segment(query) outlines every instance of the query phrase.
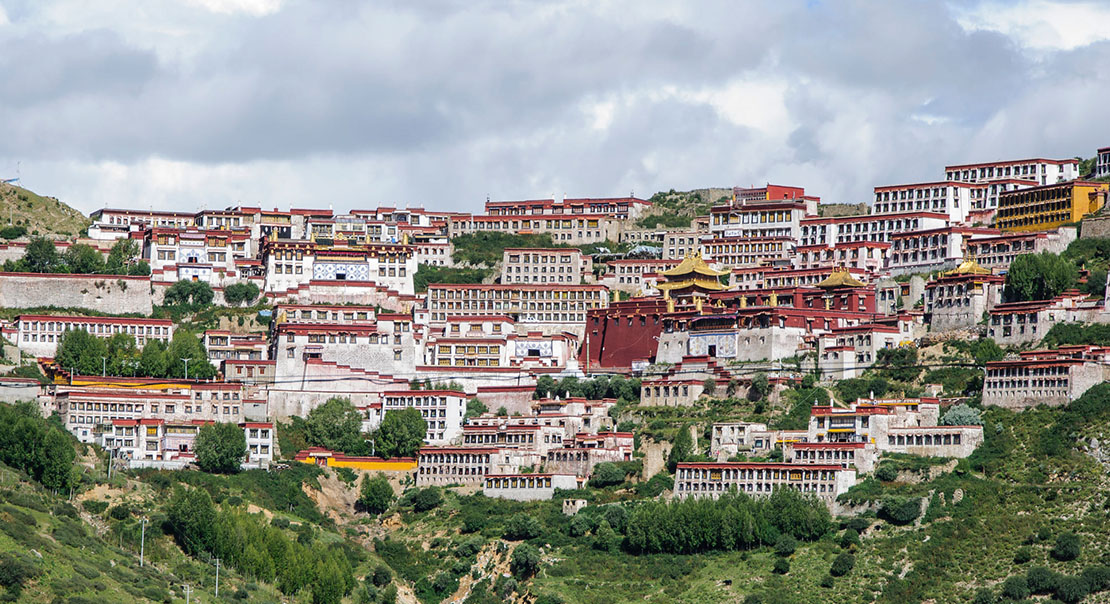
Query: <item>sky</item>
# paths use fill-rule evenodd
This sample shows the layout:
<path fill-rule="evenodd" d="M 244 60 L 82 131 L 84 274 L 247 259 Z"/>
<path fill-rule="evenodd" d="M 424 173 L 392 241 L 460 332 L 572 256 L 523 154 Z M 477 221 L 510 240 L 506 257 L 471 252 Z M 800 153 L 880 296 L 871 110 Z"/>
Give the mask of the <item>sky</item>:
<path fill-rule="evenodd" d="M 88 212 L 104 207 L 194 210 L 236 206 L 366 208 L 388 205 L 480 212 L 485 200 L 636 195 L 645 198 L 660 190 L 781 184 L 800 186 L 827 202 L 867 202 L 874 186 L 943 180 L 945 164 L 1036 157 L 1089 157 L 1110 142 L 1110 3 L 1038 0 L 1001 2 L 861 1 L 546 1 L 424 0 L 0 0 L 0 178 L 20 177 L 24 186 Z"/>

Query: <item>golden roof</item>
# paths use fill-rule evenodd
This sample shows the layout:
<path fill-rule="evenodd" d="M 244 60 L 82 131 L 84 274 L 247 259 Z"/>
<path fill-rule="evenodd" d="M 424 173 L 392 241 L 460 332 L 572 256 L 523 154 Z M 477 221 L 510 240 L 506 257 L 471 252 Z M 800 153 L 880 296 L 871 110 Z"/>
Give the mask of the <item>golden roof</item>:
<path fill-rule="evenodd" d="M 866 284 L 852 277 L 847 269 L 834 269 L 828 277 L 816 285 L 816 287 L 823 288 L 854 287 L 864 287 Z"/>
<path fill-rule="evenodd" d="M 988 275 L 993 274 L 991 270 L 982 267 L 973 259 L 966 259 L 959 266 L 952 270 L 942 274 L 945 276 L 976 275 Z"/>
<path fill-rule="evenodd" d="M 692 286 L 714 291 L 721 291 L 726 288 L 716 280 L 694 278 L 677 281 L 669 281 L 656 284 L 656 288 L 662 291 L 667 291 L 681 289 Z"/>
<path fill-rule="evenodd" d="M 718 271 L 706 265 L 699 250 L 690 255 L 687 255 L 680 264 L 671 269 L 665 271 L 661 274 L 666 277 L 678 277 L 691 273 L 695 273 L 709 277 L 716 278 L 728 274 L 728 271 Z"/>

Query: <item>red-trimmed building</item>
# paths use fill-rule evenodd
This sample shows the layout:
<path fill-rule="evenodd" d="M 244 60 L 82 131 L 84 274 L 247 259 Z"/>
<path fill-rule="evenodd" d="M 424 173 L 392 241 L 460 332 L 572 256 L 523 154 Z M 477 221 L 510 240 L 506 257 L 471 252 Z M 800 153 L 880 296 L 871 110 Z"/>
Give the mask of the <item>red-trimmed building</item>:
<path fill-rule="evenodd" d="M 172 338 L 174 326 L 172 320 L 164 319 L 132 318 L 122 317 L 95 317 L 64 315 L 18 315 L 13 322 L 16 332 L 16 344 L 21 351 L 37 357 L 53 357 L 64 333 L 70 330 L 81 330 L 105 339 L 121 333 L 133 336 L 138 347 L 144 346 L 148 341 L 159 340 L 168 344 Z"/>
<path fill-rule="evenodd" d="M 718 498 L 723 494 L 733 490 L 753 496 L 766 496 L 778 489 L 789 488 L 814 495 L 830 505 L 834 502 L 837 496 L 845 492 L 856 483 L 856 470 L 830 464 L 762 463 L 740 462 L 691 462 L 677 464 L 673 494 L 678 498 L 701 497 Z"/>
<path fill-rule="evenodd" d="M 983 404 L 1015 409 L 1022 409 L 1042 404 L 1057 406 L 1064 405 L 1078 398 L 1091 387 L 1110 379 L 1110 373 L 1107 369 L 1110 361 L 1110 349 L 1087 345 L 1063 346 L 1055 350 L 1036 350 L 1021 352 L 1018 358 L 987 363 L 983 388 Z"/>

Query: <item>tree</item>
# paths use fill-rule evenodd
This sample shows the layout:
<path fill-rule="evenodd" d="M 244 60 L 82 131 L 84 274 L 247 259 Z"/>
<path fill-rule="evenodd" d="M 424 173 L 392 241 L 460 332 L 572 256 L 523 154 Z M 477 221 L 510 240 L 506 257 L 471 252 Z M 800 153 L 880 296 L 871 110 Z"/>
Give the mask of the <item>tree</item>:
<path fill-rule="evenodd" d="M 1029 569 L 1026 574 L 1026 580 L 1028 587 L 1033 594 L 1046 594 L 1052 592 L 1055 588 L 1058 578 L 1057 574 L 1046 567 L 1042 566 L 1034 566 Z"/>
<path fill-rule="evenodd" d="M 217 473 L 234 473 L 239 471 L 240 465 L 247 450 L 244 432 L 238 425 L 230 423 L 203 424 L 197 435 L 194 447 L 198 465 L 202 471 Z"/>
<path fill-rule="evenodd" d="M 335 451 L 340 451 L 350 454 L 358 454 L 365 445 L 361 434 L 362 414 L 353 406 L 348 398 L 333 397 L 320 406 L 312 409 L 305 420 L 307 441 L 310 445 L 322 447 Z"/>
<path fill-rule="evenodd" d="M 774 546 L 775 552 L 778 556 L 787 557 L 792 556 L 798 545 L 797 540 L 789 534 L 783 534 L 776 542 Z"/>
<path fill-rule="evenodd" d="M 1083 577 L 1067 576 L 1062 576 L 1058 578 L 1054 591 L 1054 595 L 1058 599 L 1066 604 L 1075 604 L 1082 601 L 1091 591 L 1090 585 Z"/>
<path fill-rule="evenodd" d="M 32 237 L 25 250 L 24 256 L 19 262 L 19 270 L 38 273 L 45 273 L 56 272 L 61 265 L 61 260 L 53 241 L 40 236 Z"/>
<path fill-rule="evenodd" d="M 200 339 L 187 330 L 179 329 L 174 334 L 165 354 L 166 377 L 198 379 L 208 379 L 214 377 L 217 372 L 215 367 L 209 362 L 207 353 Z M 189 359 L 186 373 L 186 363 L 184 359 Z"/>
<path fill-rule="evenodd" d="M 1004 292 L 1006 300 L 1012 302 L 1050 299 L 1075 286 L 1079 275 L 1073 262 L 1046 251 L 1039 254 L 1025 254 L 1017 256 L 1010 265 L 1007 273 Z"/>
<path fill-rule="evenodd" d="M 64 332 L 59 342 L 55 355 L 55 361 L 65 370 L 74 369 L 78 374 L 91 375 L 99 375 L 105 366 L 105 359 L 109 356 L 107 347 L 104 340 L 82 329 L 72 329 Z"/>
<path fill-rule="evenodd" d="M 507 540 L 523 540 L 532 539 L 542 534 L 542 527 L 537 519 L 529 514 L 519 513 L 511 517 L 506 524 L 503 534 L 503 538 Z"/>
<path fill-rule="evenodd" d="M 1067 532 L 1059 534 L 1051 553 L 1054 558 L 1061 561 L 1069 561 L 1078 558 L 1081 552 L 1081 543 L 1078 535 L 1071 532 Z"/>
<path fill-rule="evenodd" d="M 151 339 L 145 344 L 139 357 L 139 371 L 141 375 L 152 377 L 165 377 L 167 368 L 166 353 L 166 345 L 160 339 Z"/>
<path fill-rule="evenodd" d="M 22 226 L 12 225 L 0 228 L 0 238 L 8 240 L 15 239 L 24 236 L 27 232 L 26 228 Z"/>
<path fill-rule="evenodd" d="M 258 296 L 260 291 L 257 285 L 252 282 L 243 282 L 241 283 L 234 283 L 226 286 L 223 293 L 225 303 L 230 306 L 238 306 L 244 303 L 251 304 Z"/>
<path fill-rule="evenodd" d="M 950 407 L 941 420 L 941 425 L 954 426 L 961 426 L 982 425 L 982 421 L 979 410 L 962 403 Z"/>
<path fill-rule="evenodd" d="M 597 488 L 602 488 L 621 484 L 625 481 L 626 473 L 616 464 L 612 462 L 601 462 L 595 466 L 589 481 L 589 486 Z"/>
<path fill-rule="evenodd" d="M 442 493 L 438 488 L 430 486 L 416 491 L 412 495 L 410 501 L 415 511 L 420 512 L 428 511 L 437 507 L 442 503 L 443 499 Z"/>
<path fill-rule="evenodd" d="M 379 515 L 387 511 L 394 499 L 394 492 L 387 479 L 383 474 L 379 473 L 372 478 L 368 477 L 363 478 L 358 501 L 369 514 Z"/>
<path fill-rule="evenodd" d="M 669 472 L 674 473 L 678 462 L 682 462 L 689 458 L 693 453 L 693 443 L 690 433 L 689 426 L 684 425 L 679 429 L 667 458 L 667 467 Z"/>
<path fill-rule="evenodd" d="M 465 414 L 465 419 L 478 416 L 488 412 L 488 408 L 481 400 L 474 398 L 468 401 Z"/>
<path fill-rule="evenodd" d="M 603 519 L 599 524 L 595 534 L 593 548 L 600 551 L 615 552 L 619 549 L 621 538 L 607 520 Z"/>
<path fill-rule="evenodd" d="M 748 397 L 751 400 L 755 401 L 762 400 L 767 397 L 771 390 L 770 384 L 767 374 L 762 372 L 755 375 L 752 379 Z"/>
<path fill-rule="evenodd" d="M 509 415 L 508 411 L 506 407 L 502 405 L 498 409 L 496 413 L 497 417 L 506 417 Z"/>
<path fill-rule="evenodd" d="M 108 360 L 107 365 L 107 371 L 109 375 L 128 376 L 134 376 L 140 367 L 140 353 L 133 335 L 125 333 L 117 333 L 108 338 L 106 344 Z"/>
<path fill-rule="evenodd" d="M 42 467 L 41 482 L 46 488 L 56 491 L 63 491 L 77 483 L 74 465 L 76 454 L 69 435 L 56 427 L 51 426 L 46 433 L 43 443 Z"/>
<path fill-rule="evenodd" d="M 605 507 L 605 511 L 603 515 L 605 521 L 618 533 L 624 533 L 627 525 L 629 515 L 627 509 L 621 505 L 610 505 Z"/>
<path fill-rule="evenodd" d="M 164 303 L 168 305 L 197 308 L 210 304 L 215 294 L 208 283 L 202 281 L 180 280 L 166 289 L 163 299 Z"/>
<path fill-rule="evenodd" d="M 105 263 L 101 254 L 90 246 L 85 244 L 73 244 L 66 251 L 61 258 L 69 273 L 86 274 L 98 274 L 105 272 Z"/>
<path fill-rule="evenodd" d="M 414 457 L 421 447 L 428 428 L 427 423 L 417 409 L 411 407 L 401 410 L 391 410 L 386 413 L 376 434 L 377 449 L 384 458 L 399 457 Z"/>
<path fill-rule="evenodd" d="M 167 521 L 177 542 L 187 553 L 194 555 L 211 550 L 216 522 L 216 509 L 208 492 L 198 488 L 185 488 L 178 485 L 167 509 Z"/>
<path fill-rule="evenodd" d="M 124 238 L 116 241 L 110 250 L 105 266 L 105 271 L 110 274 L 120 275 L 129 274 L 129 270 L 134 260 L 138 257 L 140 252 L 138 243 L 134 239 Z"/>
<path fill-rule="evenodd" d="M 715 396 L 717 384 L 715 379 L 711 377 L 704 379 L 703 386 L 703 395 L 710 397 Z"/>
<path fill-rule="evenodd" d="M 515 577 L 519 579 L 525 579 L 533 575 L 540 563 L 540 556 L 538 548 L 528 543 L 522 543 L 515 548 L 510 560 L 510 569 Z"/>
<path fill-rule="evenodd" d="M 779 574 L 788 574 L 790 570 L 790 562 L 785 558 L 781 557 L 776 559 L 773 565 L 772 572 Z"/>

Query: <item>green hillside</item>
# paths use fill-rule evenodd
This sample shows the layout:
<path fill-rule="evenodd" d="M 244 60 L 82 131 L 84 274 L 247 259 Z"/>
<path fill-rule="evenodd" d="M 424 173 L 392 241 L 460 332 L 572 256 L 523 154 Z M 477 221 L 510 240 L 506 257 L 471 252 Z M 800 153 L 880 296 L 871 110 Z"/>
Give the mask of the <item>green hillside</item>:
<path fill-rule="evenodd" d="M 92 223 L 88 218 L 73 208 L 52 197 L 43 197 L 23 188 L 0 182 L 0 225 L 8 226 L 9 222 L 14 226 L 23 226 L 29 234 L 54 234 L 66 237 L 75 237 Z"/>

